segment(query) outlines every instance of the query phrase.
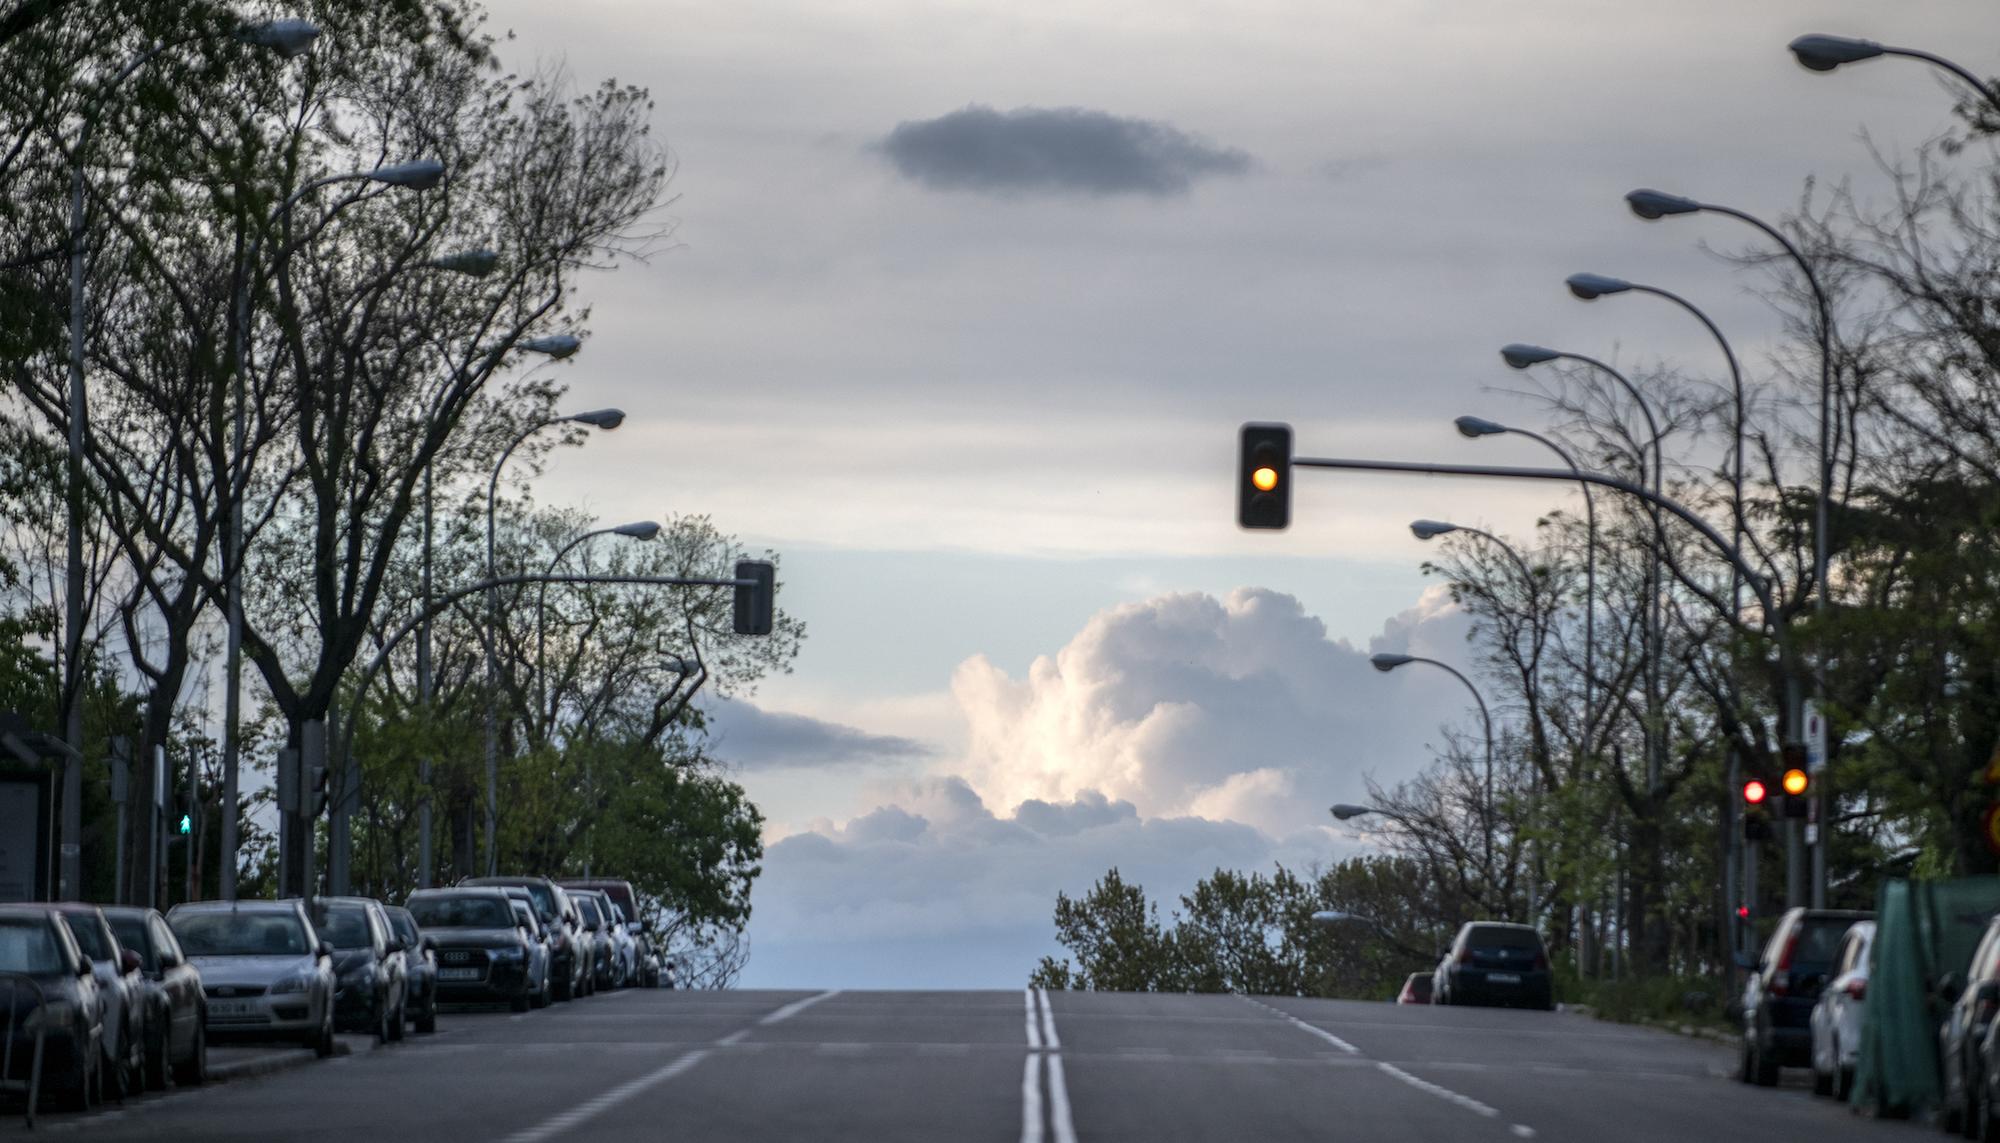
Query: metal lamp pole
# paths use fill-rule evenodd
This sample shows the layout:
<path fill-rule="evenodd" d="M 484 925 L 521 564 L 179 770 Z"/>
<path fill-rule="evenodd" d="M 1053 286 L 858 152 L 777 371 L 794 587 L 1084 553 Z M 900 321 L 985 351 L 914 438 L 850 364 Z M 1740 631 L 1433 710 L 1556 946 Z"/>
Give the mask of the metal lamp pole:
<path fill-rule="evenodd" d="M 626 415 L 619 409 L 606 409 L 544 419 L 530 426 L 510 442 L 497 461 L 489 481 L 486 518 L 486 574 L 492 585 L 486 589 L 485 676 L 486 690 L 484 745 L 486 775 L 485 804 L 486 831 L 483 862 L 488 877 L 497 873 L 497 665 L 496 642 L 499 623 L 496 562 L 497 486 L 505 464 L 519 445 L 541 430 L 560 424 L 580 423 L 608 431 L 618 428 Z M 561 335 L 521 343 L 521 347 L 560 358 L 574 354 L 579 344 L 573 336 Z"/>
<path fill-rule="evenodd" d="M 239 784 L 243 616 L 241 575 L 246 555 L 243 532 L 243 502 L 248 490 L 247 426 L 250 293 L 262 236 L 310 192 L 338 183 L 363 180 L 420 190 L 435 186 L 443 178 L 444 166 L 435 160 L 418 161 L 323 177 L 303 184 L 270 213 L 263 228 L 250 236 L 236 287 L 235 300 L 233 453 L 238 467 L 231 481 L 227 544 L 222 545 L 227 599 L 227 633 L 220 872 L 221 899 L 236 900 L 237 810 Z"/>
<path fill-rule="evenodd" d="M 1493 727 L 1489 710 L 1476 686 L 1462 673 L 1448 664 L 1431 658 L 1393 653 L 1377 653 L 1370 657 L 1370 664 L 1378 671 L 1387 673 L 1409 663 L 1422 663 L 1434 666 L 1448 672 L 1459 680 L 1472 695 L 1482 716 L 1485 737 L 1484 852 L 1488 875 L 1492 873 L 1493 823 L 1494 797 L 1493 793 L 1494 741 Z"/>

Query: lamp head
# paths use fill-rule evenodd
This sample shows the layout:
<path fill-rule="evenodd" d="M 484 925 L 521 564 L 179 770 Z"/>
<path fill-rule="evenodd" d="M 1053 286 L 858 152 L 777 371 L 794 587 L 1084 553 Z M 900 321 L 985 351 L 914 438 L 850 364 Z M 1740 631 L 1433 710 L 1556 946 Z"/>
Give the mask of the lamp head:
<path fill-rule="evenodd" d="M 573 355 L 579 350 L 581 343 L 580 338 L 570 334 L 558 334 L 524 339 L 516 343 L 517 348 L 530 352 L 538 353 L 557 359 L 565 359 Z"/>
<path fill-rule="evenodd" d="M 1595 299 L 1603 295 L 1621 293 L 1633 288 L 1630 282 L 1617 278 L 1585 272 L 1571 274 L 1565 281 L 1569 290 L 1578 299 L 1587 301 Z"/>
<path fill-rule="evenodd" d="M 276 51 L 283 58 L 295 58 L 309 52 L 321 34 L 321 29 L 310 21 L 299 19 L 281 19 L 243 26 L 235 35 L 242 42 Z"/>
<path fill-rule="evenodd" d="M 644 541 L 649 541 L 655 538 L 661 530 L 661 525 L 654 521 L 640 521 L 617 526 L 612 530 L 615 534 Z"/>
<path fill-rule="evenodd" d="M 424 263 L 429 267 L 474 277 L 486 277 L 498 266 L 499 254 L 488 248 L 476 248 L 433 258 Z"/>
<path fill-rule="evenodd" d="M 618 428 L 625 418 L 625 413 L 621 410 L 614 408 L 610 409 L 594 410 L 567 416 L 566 420 L 587 425 L 608 431 Z"/>
<path fill-rule="evenodd" d="M 1822 34 L 1806 34 L 1796 38 L 1787 45 L 1801 66 L 1813 71 L 1828 72 L 1843 64 L 1874 58 L 1884 53 L 1883 45 L 1868 40 Z"/>
<path fill-rule="evenodd" d="M 1420 519 L 1410 523 L 1410 530 L 1417 539 L 1427 541 L 1439 536 L 1459 530 L 1459 526 L 1451 523 L 1425 519 Z"/>
<path fill-rule="evenodd" d="M 1649 189 L 1638 189 L 1628 193 L 1625 197 L 1633 213 L 1642 219 L 1655 220 L 1664 216 L 1693 213 L 1703 209 L 1699 202 L 1685 197 Z"/>
<path fill-rule="evenodd" d="M 1533 365 L 1556 360 L 1562 355 L 1557 351 L 1539 346 L 1523 343 L 1512 343 L 1502 348 L 1501 353 L 1508 366 L 1518 369 L 1525 369 Z"/>
<path fill-rule="evenodd" d="M 1375 812 L 1372 807 L 1344 803 L 1330 806 L 1331 815 L 1338 820 L 1345 821 L 1355 817 Z"/>
<path fill-rule="evenodd" d="M 1508 431 L 1506 426 L 1490 420 L 1465 414 L 1455 419 L 1454 424 L 1461 435 L 1472 440 L 1483 436 L 1501 434 Z"/>
<path fill-rule="evenodd" d="M 1384 652 L 1371 655 L 1369 662 L 1377 670 L 1385 673 L 1393 670 L 1412 661 L 1414 657 L 1406 654 L 1388 653 Z"/>
<path fill-rule="evenodd" d="M 445 172 L 444 164 L 434 159 L 421 159 L 377 168 L 367 173 L 367 179 L 387 185 L 418 190 L 430 189 L 441 181 Z"/>

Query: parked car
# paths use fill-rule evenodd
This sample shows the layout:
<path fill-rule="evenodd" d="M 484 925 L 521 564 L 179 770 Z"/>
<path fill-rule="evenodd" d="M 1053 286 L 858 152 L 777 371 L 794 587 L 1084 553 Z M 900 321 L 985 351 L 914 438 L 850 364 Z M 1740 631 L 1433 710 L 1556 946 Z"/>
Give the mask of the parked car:
<path fill-rule="evenodd" d="M 1831 981 L 1823 988 L 1810 1016 L 1811 1056 L 1815 1092 L 1845 1100 L 1851 1088 L 1859 1051 L 1869 969 L 1868 958 L 1876 927 L 1874 921 L 1859 921 L 1848 928 L 1835 954 Z"/>
<path fill-rule="evenodd" d="M 1943 1092 L 1938 1122 L 1947 1131 L 1969 1130 L 1978 1125 L 1981 1115 L 1976 1103 L 1980 1093 L 1972 1078 L 1984 1070 L 1979 1054 L 1981 1040 L 2000 1011 L 2000 915 L 1991 919 L 1974 952 L 1962 980 L 1955 974 L 1948 974 L 1940 983 L 1939 994 L 1950 1004 L 1937 1030 Z"/>
<path fill-rule="evenodd" d="M 262 1035 L 295 1039 L 325 1057 L 334 1053 L 335 984 L 332 945 L 321 939 L 299 901 L 242 900 L 181 903 L 167 913 L 168 926 L 202 979 L 206 1003 L 207 1034 Z"/>
<path fill-rule="evenodd" d="M 598 896 L 588 892 L 580 892 L 572 895 L 583 921 L 583 928 L 592 949 L 587 962 L 591 967 L 591 990 L 616 987 L 615 975 L 617 964 L 614 939 L 609 918 L 603 911 Z"/>
<path fill-rule="evenodd" d="M 318 897 L 311 900 L 311 915 L 316 930 L 334 949 L 336 1027 L 372 1032 L 380 1042 L 402 1040 L 407 1019 L 407 967 L 402 941 L 396 936 L 379 902 L 365 897 Z"/>
<path fill-rule="evenodd" d="M 550 1002 L 549 959 L 546 932 L 523 890 L 510 887 L 502 890 L 508 894 L 519 925 L 527 930 L 530 939 L 528 972 L 532 989 L 530 1008 L 546 1007 Z"/>
<path fill-rule="evenodd" d="M 1829 976 L 1842 939 L 1852 924 L 1873 918 L 1865 912 L 1794 908 L 1783 914 L 1745 984 L 1742 1000 L 1743 1028 L 1739 1079 L 1766 1087 L 1777 1083 L 1781 1066 L 1804 1067 L 1811 1064 L 1811 1014 Z"/>
<path fill-rule="evenodd" d="M 1396 1003 L 1403 1005 L 1429 1005 L 1432 1001 L 1432 987 L 1434 974 L 1430 972 L 1418 972 L 1408 975 L 1396 999 Z"/>
<path fill-rule="evenodd" d="M 206 1080 L 205 1000 L 200 974 L 189 962 L 162 915 L 150 908 L 108 905 L 102 909 L 121 946 L 139 955 L 147 1012 L 148 1037 L 145 1047 L 145 1078 L 148 1088 L 163 1089 L 169 1074 L 178 1086 L 197 1086 Z"/>
<path fill-rule="evenodd" d="M 582 890 L 582 894 L 594 901 L 601 919 L 598 935 L 600 942 L 607 945 L 606 958 L 609 964 L 608 986 L 614 988 L 626 988 L 636 975 L 636 945 L 632 938 L 627 920 L 609 896 L 601 890 Z"/>
<path fill-rule="evenodd" d="M 406 908 L 384 905 L 383 909 L 397 937 L 405 947 L 408 1015 L 419 1033 L 430 1034 L 436 1031 L 438 1001 L 435 950 L 412 915 Z"/>
<path fill-rule="evenodd" d="M 591 951 L 573 901 L 561 887 L 549 878 L 518 875 L 461 879 L 460 886 L 519 886 L 531 892 L 539 918 L 550 934 L 551 976 L 555 986 L 554 999 L 566 1001 L 590 991 L 591 974 L 587 971 Z"/>
<path fill-rule="evenodd" d="M 449 889 L 420 890 L 410 896 L 406 906 L 435 944 L 438 960 L 439 999 L 449 1002 L 505 1001 L 517 1012 L 527 1012 L 532 1002 L 533 983 L 528 976 L 531 937 L 515 916 L 510 898 L 497 887 L 464 887 Z"/>
<path fill-rule="evenodd" d="M 1550 1010 L 1554 1008 L 1552 975 L 1549 961 L 1538 930 L 1531 926 L 1480 920 L 1463 925 L 1433 975 L 1434 1003 L 1442 1005 L 1478 1005 L 1521 1006 Z"/>
<path fill-rule="evenodd" d="M 0 973 L 20 974 L 41 989 L 42 1002 L 38 1005 L 33 989 L 0 985 L 0 993 L 13 1008 L 7 1025 L 14 1029 L 11 1043 L 3 1045 L 10 1080 L 29 1081 L 37 1029 L 44 1035 L 43 1084 L 73 1108 L 86 1109 L 101 1099 L 104 1061 L 102 1004 L 93 967 L 76 942 L 70 927 L 60 914 L 40 904 L 0 904 Z"/>
<path fill-rule="evenodd" d="M 139 973 L 141 958 L 120 946 L 101 909 L 92 903 L 62 902 L 51 906 L 65 918 L 80 950 L 91 962 L 104 1010 L 103 1048 L 105 1057 L 104 1085 L 107 1098 L 120 1101 L 143 1084 L 145 1059 L 144 1051 L 147 1038 L 145 992 Z"/>

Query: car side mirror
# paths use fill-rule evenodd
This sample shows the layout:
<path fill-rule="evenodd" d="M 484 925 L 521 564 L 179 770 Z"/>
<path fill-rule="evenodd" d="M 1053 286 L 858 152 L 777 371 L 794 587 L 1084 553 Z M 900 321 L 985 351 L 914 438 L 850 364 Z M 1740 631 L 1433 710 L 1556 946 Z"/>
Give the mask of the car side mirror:
<path fill-rule="evenodd" d="M 406 946 L 402 940 L 398 937 L 392 937 L 387 942 L 387 951 L 392 954 L 405 951 Z"/>
<path fill-rule="evenodd" d="M 322 940 L 318 943 L 316 950 L 317 955 L 321 957 L 332 958 L 334 955 L 334 948 L 328 941 Z"/>
<path fill-rule="evenodd" d="M 1947 972 L 1937 980 L 1937 991 L 1940 996 L 1948 1000 L 1955 1001 L 1961 989 L 1958 976 L 1955 972 Z"/>
<path fill-rule="evenodd" d="M 94 974 L 94 966 L 92 962 L 88 957 L 80 958 L 80 962 L 76 974 L 79 979 L 84 979 L 91 978 Z"/>
<path fill-rule="evenodd" d="M 427 935 L 420 937 L 420 947 L 425 950 L 430 951 L 434 951 L 436 947 L 435 939 L 432 936 Z"/>
<path fill-rule="evenodd" d="M 2000 980 L 1989 980 L 1979 983 L 1974 992 L 1974 999 L 1975 1003 L 1989 1008 L 2000 1004 Z"/>
<path fill-rule="evenodd" d="M 143 968 L 143 960 L 136 951 L 128 948 L 121 950 L 120 960 L 121 972 L 127 974 L 139 971 Z"/>

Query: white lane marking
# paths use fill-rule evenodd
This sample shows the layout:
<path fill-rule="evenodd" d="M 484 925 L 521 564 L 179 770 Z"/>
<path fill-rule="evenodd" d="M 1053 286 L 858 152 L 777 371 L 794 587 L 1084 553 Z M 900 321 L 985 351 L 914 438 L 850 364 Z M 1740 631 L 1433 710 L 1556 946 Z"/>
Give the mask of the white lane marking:
<path fill-rule="evenodd" d="M 1059 1054 L 1051 1053 L 1047 1056 L 1049 1089 L 1050 1116 L 1055 1143 L 1078 1143 L 1072 1120 L 1062 1058 Z"/>
<path fill-rule="evenodd" d="M 1519 1124 L 1514 1124 L 1511 1129 L 1512 1134 L 1521 1138 L 1534 1138 L 1536 1134 L 1533 1128 Z"/>
<path fill-rule="evenodd" d="M 608 1090 L 536 1126 L 508 1137 L 505 1143 L 537 1143 L 568 1131 L 653 1087 L 690 1069 L 710 1054 L 710 1049 L 700 1049 L 684 1055 L 664 1067 Z"/>
<path fill-rule="evenodd" d="M 1377 1062 L 1378 1069 L 1419 1090 L 1438 1097 L 1487 1118 L 1496 1118 L 1500 1115 L 1497 1110 L 1481 1102 L 1416 1076 L 1386 1062 Z"/>
<path fill-rule="evenodd" d="M 1026 1056 L 1022 1085 L 1022 1118 L 1021 1143 L 1042 1143 L 1043 1136 L 1042 1107 L 1039 1079 L 1039 1069 L 1043 1056 L 1039 1051 L 1032 1051 Z M 1030 1027 L 1032 1032 L 1033 1024 L 1031 1016 Z"/>
<path fill-rule="evenodd" d="M 1030 988 L 1024 990 L 1026 1035 L 1028 1047 L 1031 1052 L 1040 1051 L 1043 1045 L 1040 1036 L 1036 998 L 1038 990 Z"/>
<path fill-rule="evenodd" d="M 839 990 L 829 990 L 785 1006 L 763 1017 L 758 1021 L 759 1025 L 771 1025 L 781 1022 L 814 1005 L 839 994 Z"/>
<path fill-rule="evenodd" d="M 733 1046 L 744 1040 L 753 1029 L 743 1028 L 717 1041 L 718 1046 Z"/>
<path fill-rule="evenodd" d="M 1036 989 L 1036 995 L 1041 1011 L 1042 1036 L 1046 1047 L 1052 1051 L 1059 1051 L 1062 1046 L 1056 1031 L 1051 1005 L 1046 990 Z"/>
<path fill-rule="evenodd" d="M 1331 1033 L 1279 1009 L 1244 996 L 1245 1000 L 1278 1016 L 1297 1027 L 1329 1043 L 1338 1049 L 1349 1054 L 1359 1054 L 1359 1049 L 1350 1043 Z"/>

